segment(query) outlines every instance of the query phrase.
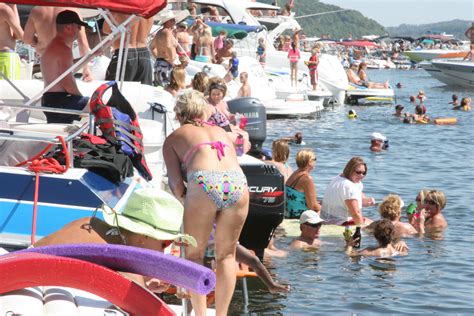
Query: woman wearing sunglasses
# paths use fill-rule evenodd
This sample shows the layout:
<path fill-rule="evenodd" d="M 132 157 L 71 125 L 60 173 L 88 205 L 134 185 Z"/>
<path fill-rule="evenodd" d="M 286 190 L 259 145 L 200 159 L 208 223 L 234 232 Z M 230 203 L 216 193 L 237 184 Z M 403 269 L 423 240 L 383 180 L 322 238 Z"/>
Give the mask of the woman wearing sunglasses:
<path fill-rule="evenodd" d="M 346 165 L 342 173 L 334 178 L 329 184 L 325 191 L 322 206 L 322 211 L 321 215 L 329 224 L 344 225 L 353 225 L 360 226 L 364 224 L 368 224 L 372 222 L 371 220 L 362 216 L 362 206 L 371 206 L 375 204 L 373 197 L 366 197 L 363 192 L 363 186 L 362 181 L 365 177 L 368 171 L 366 163 L 361 157 L 353 157 Z"/>
<path fill-rule="evenodd" d="M 416 217 L 415 215 L 415 227 L 421 235 L 427 232 L 439 232 L 444 230 L 448 225 L 442 213 L 441 212 L 446 205 L 446 199 L 445 195 L 442 191 L 436 190 L 432 190 L 427 193 L 424 199 L 424 207 Z"/>

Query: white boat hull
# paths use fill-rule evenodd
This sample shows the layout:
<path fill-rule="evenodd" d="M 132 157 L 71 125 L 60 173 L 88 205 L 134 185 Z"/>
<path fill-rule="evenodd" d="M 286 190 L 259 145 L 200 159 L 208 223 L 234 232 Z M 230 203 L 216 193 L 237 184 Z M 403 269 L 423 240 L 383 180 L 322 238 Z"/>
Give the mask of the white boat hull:
<path fill-rule="evenodd" d="M 313 116 L 320 112 L 323 108 L 323 100 L 317 101 L 289 101 L 278 99 L 272 100 L 263 101 L 266 109 L 267 118 L 286 117 L 304 117 Z"/>
<path fill-rule="evenodd" d="M 433 60 L 431 63 L 432 67 L 427 70 L 433 77 L 444 83 L 448 85 L 455 86 L 460 86 L 468 88 L 474 88 L 474 61 L 450 60 Z"/>

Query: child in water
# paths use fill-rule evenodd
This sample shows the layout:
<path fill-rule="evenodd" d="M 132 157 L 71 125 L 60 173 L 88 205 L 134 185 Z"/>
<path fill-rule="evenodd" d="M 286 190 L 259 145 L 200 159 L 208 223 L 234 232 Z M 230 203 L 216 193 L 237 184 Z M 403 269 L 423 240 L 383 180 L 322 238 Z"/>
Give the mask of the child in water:
<path fill-rule="evenodd" d="M 392 242 L 395 230 L 395 228 L 391 221 L 387 219 L 383 219 L 376 222 L 374 226 L 374 236 L 378 243 L 377 246 L 368 247 L 364 249 L 357 251 L 353 250 L 353 246 L 359 241 L 351 237 L 347 239 L 346 244 L 346 253 L 350 256 L 363 256 L 386 257 L 391 257 L 399 255 L 406 255 L 408 251 L 397 251 L 393 245 L 392 247 Z"/>
<path fill-rule="evenodd" d="M 426 98 L 425 94 L 423 90 L 419 90 L 419 92 L 417 96 L 418 100 L 419 98 L 420 104 L 423 104 L 426 99 Z"/>
<path fill-rule="evenodd" d="M 453 105 L 453 107 L 454 107 L 459 105 L 458 98 L 459 97 L 455 94 L 453 94 L 452 97 L 452 102 L 450 102 L 448 103 Z"/>

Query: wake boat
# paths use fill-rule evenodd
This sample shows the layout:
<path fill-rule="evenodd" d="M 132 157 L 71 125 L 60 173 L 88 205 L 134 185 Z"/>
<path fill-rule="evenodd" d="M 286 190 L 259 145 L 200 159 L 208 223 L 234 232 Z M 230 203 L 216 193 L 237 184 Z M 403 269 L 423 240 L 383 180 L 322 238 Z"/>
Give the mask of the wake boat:
<path fill-rule="evenodd" d="M 456 60 L 450 59 L 435 59 L 430 62 L 424 62 L 420 64 L 422 68 L 430 74 L 434 78 L 448 85 L 453 86 L 461 86 L 467 88 L 474 88 L 474 62 L 465 60 L 457 59 Z"/>
<path fill-rule="evenodd" d="M 408 57 L 411 61 L 420 62 L 425 60 L 429 61 L 433 59 L 448 58 L 464 58 L 468 52 L 464 50 L 459 50 L 437 49 L 422 49 L 418 50 L 414 50 L 404 51 L 403 54 Z"/>

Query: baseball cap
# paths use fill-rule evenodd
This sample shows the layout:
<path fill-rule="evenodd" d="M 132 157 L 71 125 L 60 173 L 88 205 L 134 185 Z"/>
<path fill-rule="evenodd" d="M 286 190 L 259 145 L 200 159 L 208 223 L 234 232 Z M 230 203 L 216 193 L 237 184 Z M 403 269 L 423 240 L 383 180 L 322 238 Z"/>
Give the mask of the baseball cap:
<path fill-rule="evenodd" d="M 59 25 L 68 24 L 76 24 L 81 26 L 88 27 L 88 24 L 80 19 L 79 15 L 75 12 L 70 10 L 64 10 L 57 15 L 56 20 L 56 24 L 61 24 Z"/>
<path fill-rule="evenodd" d="M 377 132 L 373 132 L 371 136 L 372 140 L 376 140 L 385 141 L 387 138 L 382 134 Z"/>
<path fill-rule="evenodd" d="M 306 224 L 304 223 L 313 224 L 318 224 L 324 222 L 324 220 L 320 217 L 318 213 L 312 210 L 307 210 L 302 213 L 299 220 L 300 224 Z"/>

